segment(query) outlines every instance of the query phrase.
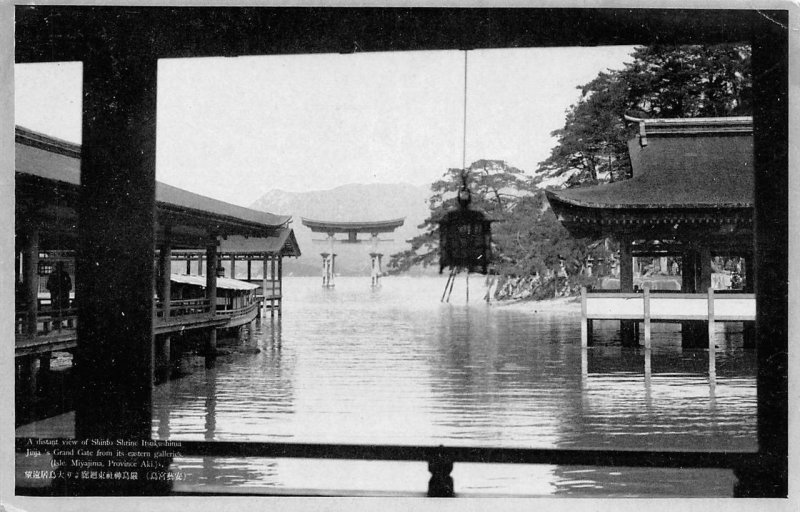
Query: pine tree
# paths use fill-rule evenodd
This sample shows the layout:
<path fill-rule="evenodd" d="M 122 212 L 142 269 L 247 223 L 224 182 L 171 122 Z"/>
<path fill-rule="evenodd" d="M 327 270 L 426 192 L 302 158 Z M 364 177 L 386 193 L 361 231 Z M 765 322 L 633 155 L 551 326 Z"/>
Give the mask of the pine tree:
<path fill-rule="evenodd" d="M 551 133 L 558 141 L 549 158 L 540 164 L 538 172 L 540 178 L 569 175 L 567 186 L 585 185 L 628 178 L 630 168 L 626 143 L 637 127 L 625 122 L 624 114 L 640 118 L 714 117 L 752 114 L 752 80 L 750 72 L 750 47 L 745 45 L 724 44 L 709 46 L 657 46 L 637 48 L 631 56 L 633 60 L 621 70 L 602 72 L 592 81 L 581 87 L 581 99 L 567 111 L 564 127 Z"/>

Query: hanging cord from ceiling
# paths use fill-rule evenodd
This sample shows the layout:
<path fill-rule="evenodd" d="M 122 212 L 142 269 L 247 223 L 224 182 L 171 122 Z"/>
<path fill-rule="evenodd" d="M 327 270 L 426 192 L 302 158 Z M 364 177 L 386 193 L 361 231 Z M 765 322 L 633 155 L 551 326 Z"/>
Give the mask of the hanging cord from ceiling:
<path fill-rule="evenodd" d="M 467 50 L 464 50 L 464 77 L 463 100 L 463 120 L 462 133 L 463 137 L 462 142 L 462 173 L 466 173 L 466 150 L 467 128 L 467 102 L 468 92 L 467 88 L 468 80 L 467 78 L 468 74 L 468 54 Z"/>

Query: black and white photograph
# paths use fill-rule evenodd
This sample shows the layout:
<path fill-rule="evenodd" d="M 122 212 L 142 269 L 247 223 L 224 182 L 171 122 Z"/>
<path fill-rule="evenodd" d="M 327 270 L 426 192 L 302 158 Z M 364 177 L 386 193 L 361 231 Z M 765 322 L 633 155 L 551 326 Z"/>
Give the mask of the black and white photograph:
<path fill-rule="evenodd" d="M 422 5 L 277 5 L 15 4 L 7 9 L 10 116 L 3 128 L 7 229 L 2 261 L 13 267 L 14 347 L 3 354 L 5 435 L 1 510 L 79 510 L 139 497 L 173 510 L 242 505 L 314 508 L 360 506 L 495 508 L 504 504 L 584 510 L 635 506 L 653 498 L 657 507 L 790 510 L 790 352 L 790 209 L 790 163 L 798 151 L 790 145 L 790 40 L 796 43 L 797 11 L 777 1 L 764 9 L 744 3 L 683 7 Z M 10 305 L 12 274 L 7 267 L 2 287 Z"/>

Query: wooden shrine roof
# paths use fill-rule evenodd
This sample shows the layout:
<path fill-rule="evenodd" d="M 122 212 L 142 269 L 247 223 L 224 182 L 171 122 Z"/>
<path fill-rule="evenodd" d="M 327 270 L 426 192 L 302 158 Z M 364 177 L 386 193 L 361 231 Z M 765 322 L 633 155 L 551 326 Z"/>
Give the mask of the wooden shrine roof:
<path fill-rule="evenodd" d="M 226 254 L 237 255 L 255 255 L 262 254 L 298 257 L 302 254 L 293 230 L 289 228 L 284 228 L 277 229 L 276 233 L 268 237 L 254 237 L 230 236 L 220 241 L 219 252 L 224 255 Z"/>
<path fill-rule="evenodd" d="M 224 226 L 226 232 L 235 232 L 242 229 L 249 233 L 256 232 L 272 231 L 289 223 L 291 217 L 271 214 L 231 204 L 162 183 L 156 182 L 156 206 L 160 221 L 170 217 L 180 216 L 180 222 L 190 222 L 204 226 Z M 34 189 L 43 191 L 58 189 L 62 194 L 69 193 L 77 194 L 80 181 L 80 146 L 17 126 L 16 131 L 15 165 L 17 177 L 36 181 L 40 186 Z"/>
<path fill-rule="evenodd" d="M 405 218 L 379 221 L 353 221 L 347 222 L 314 220 L 301 218 L 302 224 L 310 228 L 312 232 L 335 233 L 348 233 L 352 232 L 371 233 L 383 233 L 392 232 L 397 228 L 403 225 Z"/>
<path fill-rule="evenodd" d="M 753 203 L 754 174 L 753 169 L 752 123 L 751 118 L 712 119 L 705 118 L 688 120 L 646 120 L 641 123 L 640 133 L 628 143 L 634 177 L 628 180 L 588 187 L 548 191 L 549 201 L 593 208 L 619 209 L 734 208 L 751 207 Z"/>
<path fill-rule="evenodd" d="M 754 190 L 752 120 L 748 117 L 718 118 L 640 120 L 629 119 L 639 123 L 639 133 L 628 143 L 634 177 L 623 181 L 587 187 L 546 191 L 548 200 L 563 224 L 576 235 L 599 234 L 607 235 L 633 229 L 638 225 L 644 230 L 653 225 L 714 224 L 725 223 L 729 232 L 745 225 L 749 230 Z"/>

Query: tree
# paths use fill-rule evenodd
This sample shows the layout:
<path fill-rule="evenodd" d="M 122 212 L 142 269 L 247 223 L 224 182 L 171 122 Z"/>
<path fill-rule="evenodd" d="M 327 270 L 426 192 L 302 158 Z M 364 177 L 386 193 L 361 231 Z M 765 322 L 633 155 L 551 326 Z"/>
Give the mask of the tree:
<path fill-rule="evenodd" d="M 504 220 L 515 208 L 522 196 L 533 192 L 528 180 L 523 171 L 498 160 L 479 160 L 472 163 L 468 169 L 468 185 L 472 193 L 471 208 L 481 210 L 493 219 Z M 437 222 L 447 211 L 457 208 L 456 195 L 462 183 L 462 169 L 451 168 L 446 171 L 441 178 L 431 185 L 432 194 L 429 200 L 430 215 L 419 228 L 425 231 L 410 241 L 411 245 L 410 249 L 391 256 L 388 267 L 393 272 L 405 271 L 416 265 L 427 266 L 438 262 L 439 231 Z"/>
<path fill-rule="evenodd" d="M 589 249 L 592 241 L 573 239 L 561 224 L 551 210 L 542 190 L 535 187 L 534 182 L 519 169 L 497 160 L 480 160 L 473 163 L 468 170 L 468 184 L 472 194 L 472 208 L 481 210 L 493 219 L 493 269 L 500 274 L 521 276 L 547 273 L 547 269 L 556 270 L 563 258 L 570 274 L 579 272 L 589 252 L 597 253 L 598 249 Z M 460 169 L 450 169 L 431 186 L 432 195 L 429 201 L 430 215 L 420 227 L 424 232 L 410 241 L 411 249 L 391 256 L 388 267 L 393 272 L 405 271 L 415 265 L 427 266 L 438 262 L 438 248 L 439 234 L 437 220 L 449 210 L 457 207 L 455 196 L 462 183 Z"/>
<path fill-rule="evenodd" d="M 541 163 L 537 174 L 540 178 L 568 175 L 567 187 L 624 179 L 629 176 L 630 164 L 626 144 L 636 127 L 625 122 L 625 113 L 640 118 L 709 117 L 751 114 L 752 108 L 752 81 L 750 71 L 750 47 L 745 45 L 724 44 L 709 46 L 657 46 L 637 48 L 631 56 L 633 60 L 621 70 L 602 72 L 592 81 L 581 87 L 581 99 L 567 111 L 564 128 L 551 132 L 558 142 L 547 159 Z"/>

